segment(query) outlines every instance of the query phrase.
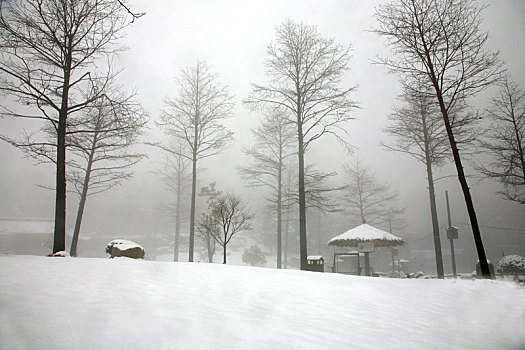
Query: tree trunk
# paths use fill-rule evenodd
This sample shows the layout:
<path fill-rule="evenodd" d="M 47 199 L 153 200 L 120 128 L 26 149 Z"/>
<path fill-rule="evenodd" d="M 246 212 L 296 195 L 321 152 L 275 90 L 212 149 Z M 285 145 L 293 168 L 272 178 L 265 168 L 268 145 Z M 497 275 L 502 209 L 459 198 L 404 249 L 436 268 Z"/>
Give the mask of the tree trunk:
<path fill-rule="evenodd" d="M 289 241 L 289 223 L 290 217 L 289 212 L 290 208 L 286 208 L 286 223 L 284 239 L 283 264 L 284 269 L 287 269 L 288 264 L 287 255 L 288 257 Z"/>
<path fill-rule="evenodd" d="M 213 263 L 214 251 L 213 246 L 212 248 L 213 241 L 211 237 L 208 237 L 207 239 L 207 243 L 208 261 L 209 263 Z"/>
<path fill-rule="evenodd" d="M 300 256 L 300 270 L 307 270 L 307 247 L 306 224 L 306 209 L 305 190 L 305 186 L 304 182 L 305 178 L 304 169 L 304 151 L 303 146 L 302 127 L 299 123 L 299 147 L 298 151 L 299 163 L 299 234 Z"/>
<path fill-rule="evenodd" d="M 427 131 L 425 118 L 424 114 L 422 120 L 423 122 L 424 143 L 425 151 L 425 162 L 427 173 L 427 177 L 429 193 L 429 197 L 431 213 L 431 218 L 433 230 L 434 245 L 435 251 L 436 267 L 437 275 L 439 279 L 444 279 L 444 273 L 442 253 L 439 231 L 439 227 L 436 203 L 435 195 L 435 191 L 432 168 L 432 163 L 430 155 L 430 142 Z"/>
<path fill-rule="evenodd" d="M 97 128 L 94 134 L 90 151 L 88 159 L 82 191 L 80 198 L 72 241 L 71 243 L 70 254 L 72 256 L 77 256 L 77 248 L 82 219 L 88 192 L 90 178 L 93 162 L 98 136 L 99 125 L 97 122 Z M 100 111 L 99 116 L 100 118 Z"/>
<path fill-rule="evenodd" d="M 321 217 L 321 209 L 319 209 L 318 212 L 318 255 L 321 255 L 321 246 L 322 234 Z"/>
<path fill-rule="evenodd" d="M 484 248 L 477 218 L 473 202 L 468 185 L 455 139 L 453 133 L 451 125 L 441 92 L 438 88 L 437 81 L 433 80 L 446 129 L 456 168 L 458 177 L 462 190 L 466 204 L 472 230 L 481 270 L 483 277 L 487 279 L 491 278 L 487 259 Z"/>
<path fill-rule="evenodd" d="M 282 256 L 282 149 L 280 149 L 279 161 L 278 178 L 278 185 L 277 183 L 278 188 L 277 209 L 277 268 L 281 270 Z"/>
<path fill-rule="evenodd" d="M 66 220 L 66 134 L 68 110 L 68 104 L 70 83 L 71 67 L 72 58 L 71 57 L 71 50 L 68 50 L 66 58 L 66 65 L 64 72 L 63 86 L 61 100 L 61 107 L 59 113 L 59 120 L 57 134 L 57 148 L 56 171 L 56 190 L 55 213 L 53 253 L 65 250 Z M 69 43 L 71 46 L 71 39 Z"/>
<path fill-rule="evenodd" d="M 192 189 L 191 200 L 190 219 L 190 223 L 189 246 L 189 262 L 193 262 L 194 240 L 195 219 L 196 201 L 196 186 L 197 164 L 197 158 L 196 149 L 197 145 L 196 144 L 198 135 L 197 132 L 197 127 L 195 127 L 195 135 L 193 151 L 192 166 Z"/>
<path fill-rule="evenodd" d="M 224 264 L 228 263 L 226 262 L 227 258 L 226 259 L 227 253 L 227 246 L 226 242 L 223 246 L 223 264 Z"/>
<path fill-rule="evenodd" d="M 304 153 L 304 142 L 302 112 L 301 96 L 299 73 L 297 70 L 297 78 L 295 83 L 297 99 L 296 102 L 297 111 L 296 118 L 297 116 L 298 138 L 298 173 L 299 182 L 298 186 L 299 198 L 299 235 L 300 257 L 300 269 L 305 270 L 308 268 L 307 263 L 307 246 L 306 223 L 306 210 L 305 187 Z"/>
<path fill-rule="evenodd" d="M 439 279 L 444 279 L 444 273 L 442 253 L 439 231 L 439 227 L 435 195 L 435 191 L 431 165 L 427 163 L 427 175 L 429 190 L 429 195 L 431 214 L 431 219 L 432 223 L 436 263 L 437 275 Z"/>
<path fill-rule="evenodd" d="M 174 262 L 178 261 L 179 250 L 180 230 L 180 216 L 181 194 L 182 170 L 180 158 L 179 156 L 178 165 L 178 175 L 177 184 L 176 207 L 176 216 L 175 227 L 174 250 Z"/>

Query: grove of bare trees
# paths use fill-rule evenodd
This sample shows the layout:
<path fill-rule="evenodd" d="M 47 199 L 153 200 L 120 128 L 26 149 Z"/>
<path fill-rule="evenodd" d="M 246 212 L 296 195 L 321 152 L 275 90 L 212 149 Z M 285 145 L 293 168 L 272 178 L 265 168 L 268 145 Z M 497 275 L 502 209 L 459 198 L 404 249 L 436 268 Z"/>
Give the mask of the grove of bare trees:
<path fill-rule="evenodd" d="M 250 158 L 251 162 L 246 166 L 240 167 L 241 174 L 246 178 L 251 186 L 259 187 L 261 186 L 268 187 L 272 192 L 268 200 L 274 208 L 277 216 L 277 268 L 280 269 L 282 262 L 282 218 L 283 196 L 283 172 L 285 169 L 285 160 L 294 154 L 291 149 L 295 142 L 294 135 L 294 131 L 286 115 L 287 111 L 276 109 L 265 116 L 265 118 L 257 128 L 252 130 L 255 140 L 252 147 L 244 149 L 244 153 Z"/>
<path fill-rule="evenodd" d="M 56 181 L 55 218 L 53 252 L 65 251 L 66 207 L 66 134 L 69 116 L 86 108 L 104 95 L 104 87 L 113 74 L 111 71 L 102 69 L 96 64 L 119 50 L 118 40 L 124 35 L 123 31 L 134 17 L 130 16 L 123 4 L 112 0 L 88 0 L 54 1 L 24 0 L 4 2 L 0 19 L 0 47 L 2 51 L 0 58 L 0 91 L 13 98 L 19 103 L 20 109 L 8 109 L 2 105 L 2 115 L 11 117 L 38 120 L 56 131 L 56 140 L 50 143 L 47 139 L 30 141 L 37 144 L 56 146 Z M 26 144 L 5 136 L 15 146 Z"/>
<path fill-rule="evenodd" d="M 268 80 L 266 84 L 252 84 L 252 94 L 244 101 L 254 110 L 262 110 L 280 107 L 288 111 L 297 129 L 298 181 L 299 209 L 300 265 L 301 269 L 307 269 L 307 241 L 305 181 L 305 152 L 312 143 L 324 136 L 331 135 L 348 146 L 346 126 L 348 121 L 352 119 L 350 112 L 358 106 L 350 97 L 357 87 L 341 88 L 341 78 L 348 69 L 348 64 L 350 57 L 350 47 L 339 44 L 331 39 L 323 38 L 316 27 L 288 20 L 276 28 L 276 41 L 267 47 L 266 72 Z"/>
<path fill-rule="evenodd" d="M 173 149 L 161 143 L 155 143 L 154 145 L 173 153 L 186 157 L 192 164 L 192 183 L 190 213 L 189 252 L 188 261 L 192 262 L 194 258 L 194 245 L 196 206 L 197 166 L 198 161 L 215 155 L 221 152 L 232 138 L 233 133 L 225 128 L 223 120 L 233 115 L 233 100 L 225 86 L 218 82 L 218 78 L 206 63 L 199 61 L 195 66 L 181 71 L 179 76 L 176 80 L 178 90 L 175 98 L 165 97 L 165 107 L 161 115 L 159 124 L 165 131 L 166 135 L 184 143 L 186 152 L 181 152 L 177 149 Z"/>
<path fill-rule="evenodd" d="M 489 34 L 480 29 L 482 6 L 473 0 L 398 0 L 391 3 L 379 6 L 375 16 L 379 24 L 373 31 L 385 39 L 394 56 L 390 58 L 380 58 L 379 62 L 387 66 L 391 72 L 397 74 L 405 87 L 415 89 L 422 83 L 432 88 L 431 93 L 426 89 L 418 92 L 428 95 L 438 104 L 445 128 L 468 213 L 483 276 L 491 278 L 473 200 L 464 170 L 453 126 L 454 110 L 461 104 L 501 78 L 502 65 L 497 52 L 491 52 L 485 48 Z"/>

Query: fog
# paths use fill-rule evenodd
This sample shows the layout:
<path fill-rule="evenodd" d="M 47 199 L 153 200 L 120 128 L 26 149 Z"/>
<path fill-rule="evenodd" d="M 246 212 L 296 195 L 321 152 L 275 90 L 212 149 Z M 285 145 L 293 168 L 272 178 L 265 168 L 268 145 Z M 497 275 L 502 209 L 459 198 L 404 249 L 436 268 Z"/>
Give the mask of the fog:
<path fill-rule="evenodd" d="M 150 115 L 149 128 L 136 147 L 149 156 L 136 166 L 134 176 L 106 193 L 94 195 L 88 198 L 81 235 L 106 237 L 110 239 L 136 237 L 145 247 L 154 246 L 152 240 L 173 235 L 173 214 L 166 207 L 174 201 L 173 195 L 155 172 L 164 167 L 166 156 L 160 150 L 144 143 L 164 141 L 166 137 L 156 124 L 166 96 L 175 96 L 177 91 L 174 79 L 181 69 L 193 66 L 199 60 L 207 61 L 235 98 L 234 116 L 226 121 L 226 126 L 234 132 L 234 142 L 222 154 L 200 161 L 197 189 L 214 181 L 220 190 L 238 193 L 247 200 L 256 215 L 254 229 L 240 235 L 255 243 L 262 231 L 274 232 L 273 221 L 268 228 L 264 190 L 249 188 L 237 171 L 237 166 L 247 163 L 241 149 L 253 142 L 250 131 L 262 121 L 262 113 L 251 112 L 242 102 L 250 93 L 250 83 L 264 83 L 266 48 L 275 38 L 275 27 L 288 19 L 316 26 L 323 36 L 353 47 L 350 68 L 342 82 L 343 86 L 359 85 L 353 97 L 361 107 L 353 112 L 354 120 L 345 126 L 350 135 L 349 141 L 356 148 L 353 155 L 347 154 L 336 140 L 328 136 L 321 138 L 306 152 L 306 162 L 325 172 L 337 172 L 336 183 L 342 185 L 341 166 L 357 156 L 375 171 L 379 182 L 390 182 L 392 191 L 399 192 L 399 204 L 405 207 L 406 227 L 394 233 L 409 241 L 403 256 L 414 259 L 409 249 L 433 250 L 432 234 L 425 167 L 405 154 L 389 152 L 382 148 L 381 141 L 388 142 L 388 137 L 382 131 L 401 91 L 396 77 L 389 74 L 384 67 L 373 63 L 374 57 L 390 55 L 383 40 L 369 30 L 375 25 L 374 8 L 382 1 L 331 1 L 309 0 L 236 1 L 232 0 L 166 1 L 136 0 L 131 2 L 132 8 L 147 14 L 131 25 L 123 42 L 128 48 L 115 62 L 124 69 L 119 79 L 126 88 L 137 91 L 138 98 Z M 0 175 L 0 218 L 50 218 L 54 217 L 54 192 L 43 187 L 54 187 L 54 167 L 28 158 L 19 150 L 3 142 L 0 146 L 0 159 L 3 165 Z M 479 181 L 473 177 L 469 180 L 489 260 L 499 261 L 502 253 L 525 255 L 525 218 L 523 205 L 503 200 L 497 195 L 500 185 L 491 181 Z M 525 87 L 525 3 L 519 0 L 498 1 L 487 1 L 482 29 L 490 33 L 489 48 L 498 50 L 514 81 Z M 435 172 L 437 198 L 443 250 L 447 250 L 445 190 L 449 191 L 453 225 L 460 228 L 460 238 L 457 243 L 457 251 L 468 251 L 467 257 L 474 258 L 474 245 L 464 202 L 453 164 L 451 159 Z M 351 228 L 355 220 L 344 213 L 322 215 L 321 220 L 322 242 Z M 2 118 L 0 125 L 3 134 L 16 137 L 23 129 L 37 126 Z M 72 232 L 78 201 L 77 195 L 69 193 L 67 205 L 67 228 Z M 487 106 L 489 97 L 497 90 L 493 86 L 470 102 L 472 107 L 481 111 Z M 307 228 L 309 239 L 318 234 L 317 214 L 308 216 Z M 468 175 L 477 175 L 472 165 L 474 161 L 483 161 L 483 153 L 467 157 L 466 170 Z M 320 252 L 313 240 L 309 242 L 309 252 L 326 254 L 331 251 L 324 243 Z M 465 261 L 462 270 L 473 269 L 475 261 Z M 413 261 L 414 265 L 432 271 L 434 267 Z M 184 242 L 180 260 L 186 259 L 187 249 Z M 445 270 L 450 271 L 448 258 L 445 253 Z M 185 221 L 181 234 L 187 235 L 188 228 Z M 80 241 L 80 254 L 91 255 L 83 248 Z M 268 258 L 268 267 L 276 263 Z M 6 98 L 2 103 L 13 103 Z"/>

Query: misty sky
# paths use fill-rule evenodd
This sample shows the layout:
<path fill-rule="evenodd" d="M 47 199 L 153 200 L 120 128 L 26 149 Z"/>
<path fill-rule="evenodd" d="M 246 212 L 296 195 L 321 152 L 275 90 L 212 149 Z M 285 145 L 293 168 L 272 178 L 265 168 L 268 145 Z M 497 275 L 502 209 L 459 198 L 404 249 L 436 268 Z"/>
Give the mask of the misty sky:
<path fill-rule="evenodd" d="M 262 118 L 260 114 L 250 112 L 241 102 L 250 92 L 250 82 L 264 83 L 266 47 L 274 39 L 276 26 L 288 19 L 316 25 L 322 35 L 353 47 L 350 68 L 343 81 L 344 86 L 359 85 L 354 97 L 362 108 L 354 112 L 355 120 L 348 124 L 352 143 L 363 161 L 375 170 L 379 179 L 390 182 L 400 195 L 400 201 L 407 206 L 408 232 L 414 234 L 430 231 L 426 183 L 424 166 L 404 154 L 395 154 L 384 151 L 379 144 L 386 136 L 379 130 L 386 125 L 386 117 L 391 111 L 400 92 L 395 75 L 388 75 L 384 67 L 372 63 L 372 58 L 389 54 L 382 39 L 368 31 L 374 24 L 374 7 L 383 2 L 366 0 L 229 1 L 189 0 L 185 1 L 133 0 L 131 4 L 135 11 L 143 11 L 147 14 L 132 24 L 124 41 L 128 49 L 117 61 L 124 69 L 119 81 L 129 90 L 136 89 L 140 100 L 151 115 L 150 129 L 144 139 L 157 141 L 164 136 L 154 125 L 163 106 L 163 97 L 176 95 L 175 77 L 181 68 L 194 65 L 197 60 L 204 60 L 213 67 L 221 82 L 228 86 L 236 101 L 235 116 L 226 123 L 235 133 L 235 144 L 222 154 L 201 164 L 205 169 L 198 187 L 215 180 L 221 188 L 242 193 L 246 197 L 253 196 L 255 191 L 245 188 L 234 168 L 244 161 L 240 149 L 252 142 L 248 129 L 256 127 Z M 135 177 L 110 193 L 91 197 L 86 209 L 86 227 L 93 231 L 104 230 L 97 220 L 103 218 L 130 222 L 128 218 L 113 214 L 131 212 L 121 206 L 133 206 L 143 213 L 144 227 L 161 228 L 162 218 L 155 212 L 166 198 L 162 183 L 152 172 L 164 158 L 159 151 L 143 146 L 151 157 L 139 164 Z M 0 159 L 4 166 L 0 176 L 1 216 L 53 216 L 53 193 L 35 186 L 54 184 L 54 168 L 46 165 L 35 167 L 35 161 L 24 159 L 22 153 L 3 142 L 0 146 Z M 490 32 L 489 48 L 499 51 L 513 79 L 525 89 L 525 2 L 518 0 L 494 1 L 487 2 L 482 29 Z M 481 223 L 509 227 L 524 227 L 523 207 L 499 199 L 495 194 L 498 185 L 487 182 L 480 184 L 470 181 Z M 351 160 L 336 142 L 328 137 L 317 142 L 305 157 L 307 161 L 326 171 L 340 171 L 342 164 Z M 449 189 L 456 219 L 467 222 L 462 198 L 455 178 L 447 178 L 437 182 L 440 219 L 444 223 L 444 190 Z M 3 120 L 1 125 L 3 133 L 14 136 L 20 131 L 17 123 Z M 493 88 L 473 101 L 473 107 L 483 109 Z M 436 177 L 456 174 L 453 166 L 447 166 L 437 172 Z M 71 214 L 77 209 L 75 200 L 68 202 L 68 228 L 72 223 Z"/>

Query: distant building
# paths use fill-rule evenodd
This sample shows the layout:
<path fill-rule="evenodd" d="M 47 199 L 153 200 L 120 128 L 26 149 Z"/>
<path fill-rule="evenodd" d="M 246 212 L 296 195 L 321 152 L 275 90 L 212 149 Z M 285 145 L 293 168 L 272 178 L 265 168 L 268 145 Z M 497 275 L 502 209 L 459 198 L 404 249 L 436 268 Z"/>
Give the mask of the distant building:
<path fill-rule="evenodd" d="M 34 218 L 20 217 L 16 218 L 4 217 L 0 217 L 0 254 L 19 255 L 46 255 L 52 252 L 53 237 L 54 219 L 50 218 Z"/>

